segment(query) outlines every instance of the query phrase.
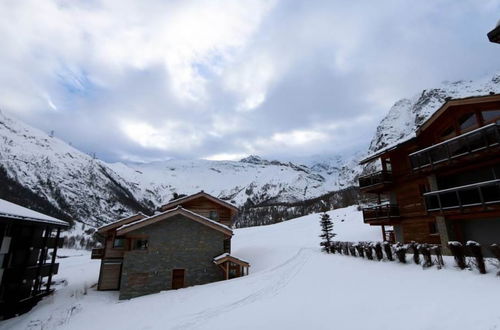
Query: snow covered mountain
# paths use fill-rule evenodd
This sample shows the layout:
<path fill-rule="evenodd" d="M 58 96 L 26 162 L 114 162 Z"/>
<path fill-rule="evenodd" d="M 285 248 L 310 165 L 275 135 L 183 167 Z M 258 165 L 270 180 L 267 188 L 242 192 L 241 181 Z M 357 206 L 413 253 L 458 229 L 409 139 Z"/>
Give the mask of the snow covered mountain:
<path fill-rule="evenodd" d="M 423 123 L 450 98 L 462 98 L 474 96 L 487 95 L 491 93 L 500 93 L 500 73 L 493 74 L 493 76 L 474 81 L 469 81 L 444 82 L 440 87 L 424 90 L 411 98 L 402 99 L 394 104 L 387 115 L 381 122 L 377 128 L 376 133 L 370 144 L 368 152 L 370 154 L 413 135 L 418 127 Z"/>
<path fill-rule="evenodd" d="M 155 208 L 171 199 L 174 193 L 189 194 L 202 190 L 241 206 L 249 201 L 254 205 L 278 203 L 294 203 L 316 197 L 351 186 L 356 182 L 356 158 L 344 162 L 339 157 L 323 158 L 319 162 L 309 161 L 309 166 L 279 161 L 269 161 L 253 155 L 239 161 L 177 160 L 140 164 L 106 163 L 81 152 L 61 140 L 0 113 L 0 170 L 1 180 L 10 185 L 10 189 L 0 190 L 0 197 L 19 202 L 29 207 L 33 196 L 37 196 L 42 202 L 42 209 L 56 216 L 64 216 L 92 226 L 100 225 L 137 211 L 152 212 Z M 21 189 L 32 197 L 19 196 Z"/>

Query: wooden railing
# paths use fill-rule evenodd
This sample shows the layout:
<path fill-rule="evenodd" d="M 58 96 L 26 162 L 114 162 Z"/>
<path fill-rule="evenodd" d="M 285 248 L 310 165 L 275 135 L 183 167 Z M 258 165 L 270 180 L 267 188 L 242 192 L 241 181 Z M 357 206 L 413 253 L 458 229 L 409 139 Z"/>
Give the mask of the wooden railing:
<path fill-rule="evenodd" d="M 393 183 L 392 182 L 392 174 L 390 171 L 382 170 L 362 176 L 358 178 L 359 184 L 360 189 L 364 189 L 378 185 L 387 184 Z"/>
<path fill-rule="evenodd" d="M 104 256 L 104 248 L 93 248 L 91 254 L 91 259 L 102 259 Z"/>
<path fill-rule="evenodd" d="M 372 207 L 364 208 L 362 211 L 363 213 L 364 223 L 376 220 L 384 220 L 395 219 L 400 217 L 399 208 L 396 204 L 385 204 L 383 205 L 377 205 Z"/>
<path fill-rule="evenodd" d="M 27 279 L 34 279 L 38 276 L 42 277 L 46 277 L 50 275 L 54 275 L 58 273 L 59 263 L 50 264 L 52 263 L 46 263 L 48 264 L 36 265 L 25 267 L 9 268 L 5 269 L 5 275 L 4 273 L 5 278 L 12 279 L 16 278 Z"/>
<path fill-rule="evenodd" d="M 492 123 L 467 133 L 463 134 L 440 143 L 418 151 L 409 155 L 410 160 L 413 170 L 419 170 L 448 162 L 460 157 L 498 146 L 500 145 L 500 125 L 496 123 Z"/>
<path fill-rule="evenodd" d="M 436 191 L 429 192 L 424 194 L 427 211 L 437 211 L 476 206 L 485 206 L 491 204 L 500 203 L 500 179 L 488 181 L 462 186 Z"/>

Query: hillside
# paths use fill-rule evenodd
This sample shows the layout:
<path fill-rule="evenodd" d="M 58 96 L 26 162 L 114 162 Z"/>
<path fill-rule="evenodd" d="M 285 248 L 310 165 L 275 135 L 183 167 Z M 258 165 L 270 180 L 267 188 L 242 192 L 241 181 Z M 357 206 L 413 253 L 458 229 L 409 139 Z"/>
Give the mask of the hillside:
<path fill-rule="evenodd" d="M 395 262 L 379 262 L 339 255 L 329 255 L 319 251 L 319 215 L 315 214 L 278 224 L 235 230 L 233 241 L 233 254 L 252 263 L 249 276 L 231 280 L 150 295 L 126 301 L 119 301 L 117 292 L 95 290 L 99 269 L 99 260 L 91 260 L 87 251 L 61 250 L 60 271 L 55 279 L 59 284 L 55 295 L 42 300 L 31 312 L 16 318 L 0 322 L 0 330 L 49 329 L 87 329 L 91 323 L 101 329 L 234 329 L 235 325 L 240 329 L 369 329 L 373 330 L 402 329 L 479 329 L 497 329 L 500 325 L 497 302 L 500 291 L 495 273 L 480 275 L 474 272 L 456 270 L 449 258 L 444 269 L 438 270 L 434 267 L 425 270 L 413 264 L 399 264 Z M 338 240 L 376 240 L 380 238 L 379 228 L 363 224 L 361 214 L 353 207 L 328 212 L 334 220 Z"/>
<path fill-rule="evenodd" d="M 398 101 L 394 104 L 378 126 L 375 134 L 371 141 L 368 151 L 369 154 L 413 136 L 417 128 L 421 125 L 450 98 L 462 98 L 476 96 L 487 95 L 491 93 L 500 93 L 500 73 L 497 73 L 492 76 L 485 77 L 474 81 L 468 80 L 464 80 L 453 82 L 445 82 L 440 86 L 433 88 L 424 90 L 410 98 L 405 98 Z"/>
<path fill-rule="evenodd" d="M 269 161 L 256 156 L 251 156 L 239 161 L 177 160 L 142 164 L 107 163 L 83 153 L 57 138 L 25 124 L 0 112 L 0 178 L 4 184 L 0 189 L 0 197 L 64 219 L 72 220 L 94 227 L 138 211 L 152 213 L 156 208 L 172 199 L 174 193 L 189 194 L 202 190 L 241 206 L 266 206 L 287 203 L 298 203 L 319 197 L 355 185 L 358 171 L 355 158 L 345 161 L 337 157 L 323 158 L 319 162 L 310 161 L 308 166 L 289 162 Z M 267 214 L 272 210 L 260 208 Z M 281 219 L 292 217 L 281 215 Z M 247 221 L 244 225 L 253 225 Z"/>

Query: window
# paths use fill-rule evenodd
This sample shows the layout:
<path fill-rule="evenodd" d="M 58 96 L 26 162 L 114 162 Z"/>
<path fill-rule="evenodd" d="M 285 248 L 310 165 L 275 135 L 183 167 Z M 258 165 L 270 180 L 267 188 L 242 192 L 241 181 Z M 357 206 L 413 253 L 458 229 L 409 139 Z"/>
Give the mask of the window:
<path fill-rule="evenodd" d="M 461 132 L 466 131 L 471 129 L 477 127 L 477 121 L 475 113 L 470 113 L 463 116 L 459 119 L 459 125 Z"/>
<path fill-rule="evenodd" d="M 429 234 L 432 235 L 438 235 L 439 233 L 438 231 L 436 222 L 430 222 L 429 225 Z"/>
<path fill-rule="evenodd" d="M 219 216 L 217 211 L 210 211 L 209 214 L 209 218 L 212 220 L 218 221 L 219 220 Z"/>
<path fill-rule="evenodd" d="M 490 110 L 488 111 L 482 111 L 482 115 L 483 119 L 485 122 L 492 121 L 496 119 L 500 119 L 500 110 Z"/>
<path fill-rule="evenodd" d="M 223 242 L 223 248 L 225 253 L 230 253 L 231 245 L 231 239 L 229 238 L 230 239 L 225 239 Z"/>
<path fill-rule="evenodd" d="M 113 244 L 113 248 L 120 249 L 124 248 L 125 246 L 125 238 L 119 237 L 118 237 L 114 239 Z"/>
<path fill-rule="evenodd" d="M 148 248 L 148 240 L 146 239 L 136 239 L 134 242 L 134 250 L 147 250 Z"/>

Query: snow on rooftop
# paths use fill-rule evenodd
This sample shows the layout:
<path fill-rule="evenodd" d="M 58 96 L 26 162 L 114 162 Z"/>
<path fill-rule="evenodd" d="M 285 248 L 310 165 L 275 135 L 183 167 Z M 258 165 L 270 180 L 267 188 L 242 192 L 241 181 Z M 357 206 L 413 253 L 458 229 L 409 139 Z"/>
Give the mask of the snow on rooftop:
<path fill-rule="evenodd" d="M 199 214 L 183 208 L 180 206 L 178 206 L 174 209 L 168 210 L 154 215 L 149 217 L 143 218 L 133 222 L 126 224 L 123 225 L 117 228 L 117 231 L 127 228 L 159 216 L 179 211 L 183 211 L 203 219 L 206 221 L 225 229 L 231 231 L 233 230 L 229 227 L 221 223 L 205 217 Z"/>
<path fill-rule="evenodd" d="M 60 225 L 68 226 L 68 222 L 54 218 L 21 206 L 7 201 L 0 198 L 0 216 L 4 217 L 33 221 L 51 223 L 55 224 Z"/>

